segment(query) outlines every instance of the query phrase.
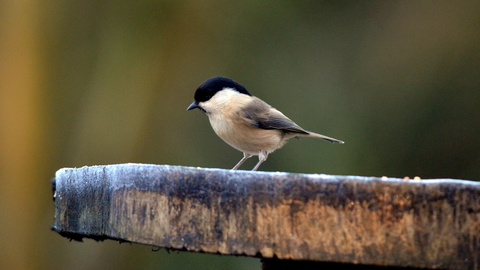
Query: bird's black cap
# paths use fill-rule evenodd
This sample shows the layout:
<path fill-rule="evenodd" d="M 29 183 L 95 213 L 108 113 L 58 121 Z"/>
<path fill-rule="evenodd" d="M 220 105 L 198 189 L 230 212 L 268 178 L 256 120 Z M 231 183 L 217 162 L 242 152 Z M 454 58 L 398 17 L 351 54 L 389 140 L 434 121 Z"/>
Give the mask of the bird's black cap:
<path fill-rule="evenodd" d="M 213 77 L 208 79 L 199 86 L 194 95 L 194 99 L 197 103 L 207 101 L 218 92 L 226 88 L 232 88 L 240 93 L 252 96 L 245 87 L 229 78 L 223 77 Z"/>

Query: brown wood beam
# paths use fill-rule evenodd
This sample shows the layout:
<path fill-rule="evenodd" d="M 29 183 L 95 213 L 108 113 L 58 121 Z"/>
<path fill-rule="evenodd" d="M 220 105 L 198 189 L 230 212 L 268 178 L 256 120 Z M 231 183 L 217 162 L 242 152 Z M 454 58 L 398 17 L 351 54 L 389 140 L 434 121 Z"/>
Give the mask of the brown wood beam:
<path fill-rule="evenodd" d="M 293 260 L 401 267 L 460 269 L 480 269 L 480 184 L 472 181 L 444 179 L 406 181 L 402 179 L 270 172 L 235 171 L 163 165 L 121 164 L 115 165 L 60 169 L 54 178 L 55 219 L 52 230 L 72 239 L 92 238 L 97 240 L 112 239 L 187 251 L 240 255 Z"/>

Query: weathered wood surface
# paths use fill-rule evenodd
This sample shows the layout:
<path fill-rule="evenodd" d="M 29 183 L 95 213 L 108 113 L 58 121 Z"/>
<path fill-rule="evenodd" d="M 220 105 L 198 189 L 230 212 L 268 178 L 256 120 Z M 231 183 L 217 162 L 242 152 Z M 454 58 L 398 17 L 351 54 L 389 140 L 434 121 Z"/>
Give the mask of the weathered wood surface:
<path fill-rule="evenodd" d="M 55 219 L 52 229 L 65 236 L 76 239 L 87 237 L 99 240 L 114 239 L 162 247 L 192 251 L 288 259 L 405 267 L 463 269 L 480 269 L 480 184 L 472 181 L 444 179 L 424 180 L 383 179 L 371 177 L 341 176 L 221 170 L 162 165 L 122 164 L 62 169 L 55 174 Z"/>

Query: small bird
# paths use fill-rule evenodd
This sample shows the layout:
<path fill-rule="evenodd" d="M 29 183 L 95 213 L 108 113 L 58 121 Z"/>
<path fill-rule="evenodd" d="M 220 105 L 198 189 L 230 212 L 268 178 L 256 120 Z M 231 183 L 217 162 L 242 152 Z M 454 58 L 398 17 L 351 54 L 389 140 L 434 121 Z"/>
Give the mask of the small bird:
<path fill-rule="evenodd" d="M 339 143 L 343 144 L 344 142 L 336 139 L 305 130 L 299 126 L 279 111 L 260 99 L 249 93 L 245 87 L 229 78 L 223 77 L 212 77 L 201 84 L 196 91 L 194 95 L 194 101 L 188 106 L 187 110 L 199 109 L 206 113 L 213 129 L 218 136 L 228 144 L 239 151 L 243 152 L 244 156 L 231 170 L 236 170 L 249 158 L 258 154 L 259 160 L 253 169 L 255 172 L 259 167 L 267 158 L 269 154 L 282 147 L 288 139 L 296 137 L 306 137 L 322 139 L 335 143 Z"/>

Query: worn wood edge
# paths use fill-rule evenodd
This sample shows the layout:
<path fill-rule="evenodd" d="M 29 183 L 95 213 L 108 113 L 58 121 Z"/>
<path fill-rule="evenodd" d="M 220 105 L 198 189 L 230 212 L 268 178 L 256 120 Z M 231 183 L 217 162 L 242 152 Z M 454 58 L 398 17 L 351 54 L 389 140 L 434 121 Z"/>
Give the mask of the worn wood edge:
<path fill-rule="evenodd" d="M 103 170 L 106 168 L 112 168 L 112 166 L 126 168 L 130 167 L 157 168 L 160 166 L 168 171 L 173 168 L 176 170 L 180 169 L 191 170 L 204 173 L 219 173 L 223 175 L 241 174 L 244 175 L 266 177 L 291 177 L 295 176 L 308 177 L 333 180 L 338 179 L 341 181 L 355 181 L 394 182 L 401 183 L 401 185 L 414 185 L 423 184 L 427 185 L 438 184 L 458 184 L 464 187 L 473 187 L 478 188 L 478 183 L 464 180 L 446 179 L 430 179 L 407 181 L 402 180 L 404 179 L 392 178 L 384 179 L 373 177 L 345 176 L 317 175 L 296 174 L 273 172 L 250 172 L 242 171 L 232 172 L 227 170 L 211 169 L 163 165 L 133 164 L 118 164 L 120 165 L 93 166 Z M 72 239 L 77 240 L 84 238 L 91 238 L 95 240 L 102 240 L 109 239 L 127 242 L 133 242 L 126 239 L 112 237 L 107 234 L 90 234 L 83 232 L 76 233 L 78 232 L 63 231 L 61 227 L 55 225 L 59 224 L 53 224 L 52 229 L 63 235 Z M 56 178 L 63 177 L 65 172 L 78 169 L 66 168 L 58 171 L 56 177 Z M 183 250 L 187 250 L 186 248 L 168 247 L 167 245 L 166 248 Z M 259 257 L 265 257 L 258 253 L 253 255 Z M 470 267 L 458 268 L 459 269 L 474 269 Z M 252 256 L 251 254 L 244 254 L 243 255 Z M 478 265 L 474 267 L 478 270 Z M 242 255 L 242 254 L 233 254 L 234 255 Z M 202 250 L 196 250 L 197 252 Z M 359 263 L 354 261 L 353 263 Z"/>

